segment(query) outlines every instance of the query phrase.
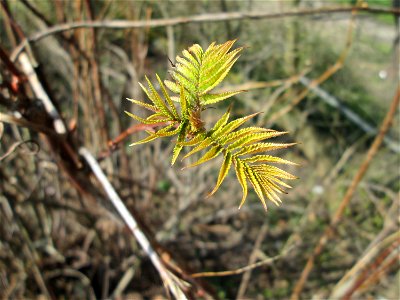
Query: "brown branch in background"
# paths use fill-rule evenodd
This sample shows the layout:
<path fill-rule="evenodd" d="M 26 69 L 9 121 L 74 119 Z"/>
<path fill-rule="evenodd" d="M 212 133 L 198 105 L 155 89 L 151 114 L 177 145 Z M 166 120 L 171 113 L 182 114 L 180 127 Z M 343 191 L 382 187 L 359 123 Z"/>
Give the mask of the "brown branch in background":
<path fill-rule="evenodd" d="M 91 79 L 93 86 L 93 96 L 99 123 L 99 135 L 101 139 L 100 145 L 103 145 L 109 138 L 109 136 L 106 119 L 106 115 L 102 93 L 102 87 L 103 85 L 101 79 L 100 70 L 98 62 L 97 35 L 95 28 L 91 28 L 89 31 L 90 38 L 86 39 L 89 51 L 89 63 L 91 74 L 90 72 Z M 91 1 L 87 0 L 84 2 L 84 6 L 86 9 L 86 13 L 90 20 L 95 20 L 94 10 Z"/>
<path fill-rule="evenodd" d="M 322 83 L 328 79 L 343 67 L 344 62 L 348 54 L 352 44 L 352 36 L 355 20 L 355 16 L 356 10 L 352 10 L 352 17 L 348 28 L 347 35 L 346 44 L 344 49 L 337 60 L 334 65 L 327 69 L 321 76 L 314 80 L 310 81 L 306 88 L 296 97 L 292 100 L 290 104 L 284 107 L 280 110 L 273 114 L 269 120 L 269 123 L 273 123 L 281 117 L 286 114 L 290 111 L 302 101 L 308 94 L 310 90 L 318 86 Z"/>
<path fill-rule="evenodd" d="M 6 18 L 11 28 L 14 32 L 13 33 L 17 35 L 22 40 L 26 38 L 21 28 L 21 27 L 14 19 L 7 1 L 6 0 L 2 0 L 1 2 L 1 6 L 3 9 L 5 13 Z"/>
<path fill-rule="evenodd" d="M 24 47 L 30 42 L 35 42 L 48 36 L 53 34 L 80 28 L 92 28 L 115 29 L 142 28 L 161 27 L 192 23 L 231 21 L 245 19 L 265 19 L 322 14 L 344 13 L 349 12 L 356 11 L 383 14 L 391 14 L 400 15 L 400 9 L 370 7 L 365 3 L 361 6 L 347 6 L 316 9 L 309 9 L 275 13 L 265 12 L 238 12 L 224 13 L 206 14 L 183 17 L 179 17 L 167 19 L 157 19 L 141 21 L 114 20 L 92 21 L 85 21 L 60 24 L 34 34 L 18 45 L 11 55 L 12 60 L 15 60 Z"/>
<path fill-rule="evenodd" d="M 307 262 L 295 287 L 291 296 L 291 300 L 298 300 L 301 293 L 311 271 L 314 265 L 315 259 L 320 255 L 328 241 L 333 234 L 335 229 L 341 220 L 342 216 L 354 193 L 359 183 L 365 174 L 372 160 L 375 156 L 383 141 L 384 136 L 388 131 L 398 108 L 400 100 L 400 86 L 398 86 L 390 107 L 383 121 L 378 134 L 375 138 L 364 160 L 347 191 L 334 215 L 330 224 L 325 230 L 318 242 Z"/>
<path fill-rule="evenodd" d="M 320 87 L 312 87 L 311 90 L 321 99 L 326 103 L 331 106 L 335 108 L 347 118 L 356 125 L 367 134 L 374 135 L 378 132 L 377 128 L 365 121 L 355 112 L 343 104 L 337 99 L 322 88 Z M 400 153 L 400 144 L 396 142 L 386 135 L 384 138 L 384 142 L 388 148 L 397 153 Z M 311 82 L 306 76 L 302 76 L 299 81 L 308 88 Z"/>
<path fill-rule="evenodd" d="M 0 48 L 0 59 L 6 66 L 9 71 L 15 76 L 21 77 L 23 74 L 15 65 L 9 58 L 9 56 L 5 50 L 1 47 Z"/>
<path fill-rule="evenodd" d="M 353 285 L 343 297 L 342 300 L 350 300 L 352 295 L 359 289 L 368 281 L 372 280 L 376 280 L 387 268 L 391 266 L 393 267 L 399 258 L 398 249 L 397 249 L 400 244 L 400 238 L 399 238 L 391 244 L 378 255 L 374 262 L 366 266 L 363 271 L 359 276 L 357 281 Z"/>
<path fill-rule="evenodd" d="M 216 272 L 204 272 L 191 274 L 192 279 L 193 278 L 208 277 L 219 277 L 237 275 L 254 269 L 260 267 L 269 265 L 276 261 L 280 259 L 284 256 L 288 254 L 294 247 L 290 247 L 292 248 L 288 248 L 278 255 L 270 258 L 265 259 L 256 263 L 251 264 L 244 267 L 233 270 Z"/>
<path fill-rule="evenodd" d="M 341 299 L 349 291 L 360 278 L 365 270 L 372 274 L 370 267 L 376 259 L 378 259 L 384 251 L 399 239 L 398 225 L 393 224 L 391 220 L 395 219 L 398 214 L 399 203 L 397 195 L 392 195 L 393 204 L 389 211 L 390 216 L 388 215 L 385 217 L 387 221 L 380 233 L 370 244 L 367 249 L 357 261 L 356 263 L 344 276 L 336 285 L 333 289 L 328 298 L 337 299 Z M 377 273 L 383 274 L 381 272 L 383 268 L 381 266 Z M 386 235 L 383 239 L 378 236 Z M 387 235 L 390 230 L 392 233 L 387 236 Z M 390 222 L 389 227 L 387 222 Z M 394 249 L 394 252 L 399 250 Z"/>
<path fill-rule="evenodd" d="M 101 169 L 98 163 L 88 150 L 82 147 L 79 152 L 89 165 L 93 173 L 101 184 L 107 195 L 122 219 L 128 227 L 140 245 L 143 250 L 150 259 L 154 266 L 157 270 L 167 289 L 178 299 L 187 299 L 182 287 L 184 285 L 181 280 L 168 271 L 158 254 L 153 248 L 149 240 L 139 226 L 136 220 L 129 211 Z"/>
<path fill-rule="evenodd" d="M 47 127 L 40 124 L 34 123 L 27 120 L 6 114 L 0 112 L 0 122 L 2 122 L 16 125 L 26 127 L 32 130 L 36 131 L 49 135 L 54 136 L 54 137 L 59 135 L 53 130 Z"/>
<path fill-rule="evenodd" d="M 250 90 L 268 88 L 280 86 L 284 85 L 288 83 L 298 82 L 302 76 L 309 72 L 308 68 L 297 74 L 294 75 L 284 79 L 279 79 L 268 81 L 249 81 L 242 84 L 230 85 L 224 85 L 223 87 L 215 89 L 216 94 L 217 93 L 225 91 L 234 90 L 243 90 L 247 91 Z"/>
<path fill-rule="evenodd" d="M 259 232 L 252 251 L 249 258 L 249 265 L 250 265 L 254 264 L 259 256 L 260 249 L 268 231 L 268 227 L 267 223 L 264 223 Z M 236 299 L 243 299 L 251 277 L 251 271 L 253 270 L 248 270 L 243 274 L 242 278 L 236 297 Z"/>
<path fill-rule="evenodd" d="M 50 27 L 55 25 L 41 13 L 37 8 L 32 5 L 32 1 L 22 0 L 20 2 L 24 5 L 38 18 L 47 26 Z M 61 36 L 62 39 L 74 47 L 74 49 L 78 51 L 82 56 L 84 59 L 88 60 L 88 57 L 84 51 L 81 50 L 77 42 L 74 38 L 73 36 L 67 36 L 67 32 L 63 32 Z M 55 2 L 56 8 L 56 12 L 57 10 L 57 2 Z"/>
<path fill-rule="evenodd" d="M 14 142 L 16 143 L 12 144 L 10 148 L 2 155 L 0 155 L 0 162 L 8 157 L 17 150 L 17 148 L 21 147 L 22 145 L 31 144 L 35 145 L 36 149 L 30 150 L 27 152 L 25 153 L 27 154 L 34 155 L 38 153 L 40 149 L 40 148 L 39 144 L 35 141 L 31 140 L 25 140 L 27 141 Z M 1 124 L 0 127 L 1 129 Z M 1 139 L 1 134 L 0 137 Z"/>

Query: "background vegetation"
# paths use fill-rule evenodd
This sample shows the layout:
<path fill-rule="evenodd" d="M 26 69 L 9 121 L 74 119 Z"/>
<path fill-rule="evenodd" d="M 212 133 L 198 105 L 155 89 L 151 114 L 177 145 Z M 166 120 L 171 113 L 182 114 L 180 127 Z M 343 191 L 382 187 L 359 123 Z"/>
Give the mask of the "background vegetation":
<path fill-rule="evenodd" d="M 144 251 L 120 220 L 103 188 L 78 150 L 84 147 L 96 158 L 107 177 L 177 282 L 186 296 L 191 298 L 318 299 L 326 298 L 399 299 L 399 147 L 400 119 L 397 113 L 379 151 L 369 159 L 369 168 L 345 205 L 344 213 L 337 215 L 338 208 L 365 159 L 389 108 L 399 96 L 398 21 L 399 9 L 393 8 L 390 1 L 364 1 L 350 14 L 355 1 L 92 1 L 3 1 L 1 5 L 0 50 L 0 294 L 1 298 L 92 298 L 152 299 L 168 297 L 159 275 Z M 170 168 L 170 156 L 175 143 L 164 139 L 132 148 L 127 145 L 147 135 L 122 111 L 126 110 L 145 116 L 145 112 L 124 98 L 145 99 L 138 83 L 157 72 L 164 79 L 175 56 L 196 42 L 206 48 L 211 42 L 221 43 L 236 38 L 245 49 L 226 80 L 225 90 L 248 89 L 233 99 L 232 116 L 237 117 L 263 111 L 254 122 L 259 126 L 291 132 L 279 141 L 302 143 L 283 154 L 285 158 L 303 166 L 284 168 L 299 177 L 279 208 L 270 205 L 266 214 L 252 190 L 241 210 L 237 209 L 241 196 L 241 188 L 232 171 L 214 197 L 204 199 L 214 186 L 221 160 L 212 161 L 198 168 L 181 171 L 182 161 Z M 76 28 L 51 34 L 39 40 L 34 35 L 60 24 L 73 24 L 81 21 L 105 21 L 96 28 Z M 213 124 L 230 103 L 222 103 L 204 113 L 205 122 Z M 314 260 L 313 268 L 302 285 L 298 278 L 304 278 L 306 261 Z M 173 26 L 166 23 L 155 26 L 133 21 L 172 20 Z M 316 256 L 311 255 L 321 237 L 330 237 Z M 125 28 L 115 28 L 114 20 L 131 21 Z M 17 50 L 27 37 L 32 37 L 19 56 Z M 237 270 L 226 274 L 199 273 Z M 38 80 L 33 79 L 29 66 L 33 66 Z M 46 95 L 53 109 L 43 100 Z"/>

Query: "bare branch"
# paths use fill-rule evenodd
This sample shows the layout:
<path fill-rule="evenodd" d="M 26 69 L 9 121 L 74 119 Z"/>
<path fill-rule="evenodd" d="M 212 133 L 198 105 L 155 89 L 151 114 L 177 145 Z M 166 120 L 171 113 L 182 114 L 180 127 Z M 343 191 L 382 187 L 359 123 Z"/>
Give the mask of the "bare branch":
<path fill-rule="evenodd" d="M 177 284 L 177 278 L 166 269 L 157 253 L 153 248 L 148 239 L 139 227 L 137 222 L 128 210 L 119 196 L 101 169 L 95 158 L 92 155 L 86 148 L 82 147 L 79 150 L 79 154 L 83 156 L 91 168 L 93 172 L 103 187 L 110 200 L 114 206 L 145 252 L 149 257 L 160 275 L 164 283 L 175 297 L 178 299 L 187 299 L 184 293 Z"/>
<path fill-rule="evenodd" d="M 39 80 L 33 67 L 26 53 L 22 53 L 19 57 L 19 61 L 22 69 L 27 77 L 28 80 L 37 98 L 41 100 L 48 114 L 52 117 L 53 121 L 54 129 L 58 134 L 63 135 L 67 133 L 67 130 L 59 114 Z"/>
<path fill-rule="evenodd" d="M 17 118 L 17 117 L 0 112 L 0 122 L 1 122 L 18 125 L 19 126 L 27 127 L 28 128 L 48 135 L 57 136 L 57 133 L 53 130 L 49 128 L 42 125 L 31 122 L 21 118 Z"/>
<path fill-rule="evenodd" d="M 361 128 L 365 132 L 372 135 L 378 132 L 377 128 L 374 127 L 365 121 L 358 115 L 350 109 L 344 105 L 336 98 L 320 87 L 318 86 L 311 86 L 311 81 L 306 76 L 300 77 L 300 82 L 307 87 L 308 87 L 325 102 L 331 106 L 336 108 L 342 113 L 350 120 Z M 385 136 L 383 141 L 390 149 L 397 153 L 400 153 L 400 145 L 391 139 L 389 137 Z"/>
<path fill-rule="evenodd" d="M 386 116 L 382 123 L 380 130 L 369 150 L 364 160 L 347 191 L 333 217 L 330 225 L 325 230 L 318 242 L 307 262 L 305 267 L 303 270 L 300 278 L 296 284 L 290 299 L 295 300 L 299 299 L 300 293 L 301 293 L 311 271 L 314 265 L 315 260 L 323 250 L 336 227 L 339 223 L 347 206 L 351 199 L 359 183 L 365 174 L 372 160 L 378 151 L 385 135 L 390 127 L 399 105 L 400 99 L 400 86 L 398 86 L 397 90 Z"/>
<path fill-rule="evenodd" d="M 292 247 L 285 250 L 280 254 L 276 256 L 268 258 L 258 262 L 248 265 L 244 267 L 233 270 L 216 272 L 208 272 L 196 273 L 190 275 L 194 278 L 205 277 L 219 277 L 237 275 L 254 269 L 258 267 L 269 265 L 286 255 L 294 248 Z"/>
<path fill-rule="evenodd" d="M 11 55 L 11 59 L 14 61 L 23 49 L 30 42 L 36 42 L 50 35 L 66 31 L 82 28 L 124 29 L 135 28 L 152 28 L 157 27 L 172 26 L 190 23 L 216 22 L 240 20 L 243 19 L 266 19 L 299 16 L 322 14 L 345 13 L 354 11 L 362 11 L 371 13 L 390 14 L 400 15 L 400 9 L 396 9 L 372 7 L 366 5 L 361 6 L 349 6 L 331 7 L 319 9 L 308 9 L 274 13 L 268 12 L 235 12 L 225 13 L 205 14 L 183 17 L 179 17 L 167 19 L 157 19 L 141 21 L 115 20 L 89 21 L 72 22 L 53 26 L 32 35 L 17 46 Z"/>

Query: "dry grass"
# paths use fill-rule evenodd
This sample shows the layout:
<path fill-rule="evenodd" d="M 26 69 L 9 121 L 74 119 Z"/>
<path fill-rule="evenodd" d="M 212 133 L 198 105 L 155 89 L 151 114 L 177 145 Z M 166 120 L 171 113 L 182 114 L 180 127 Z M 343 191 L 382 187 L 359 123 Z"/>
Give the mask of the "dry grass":
<path fill-rule="evenodd" d="M 159 275 L 151 261 L 110 204 L 102 186 L 77 150 L 85 146 L 98 160 L 109 181 L 136 220 L 177 285 L 189 298 L 249 298 L 286 299 L 290 297 L 306 263 L 327 226 L 334 222 L 334 230 L 314 259 L 314 265 L 301 291 L 301 298 L 360 298 L 373 297 L 398 298 L 398 263 L 399 155 L 384 145 L 379 148 L 343 210 L 338 223 L 335 212 L 363 161 L 373 139 L 335 109 L 325 104 L 298 82 L 302 75 L 316 80 L 334 65 L 345 47 L 347 25 L 336 32 L 317 24 L 334 23 L 337 17 L 350 19 L 350 13 L 329 12 L 323 15 L 303 12 L 325 8 L 291 6 L 286 2 L 183 2 L 165 16 L 165 6 L 156 2 L 47 2 L 3 1 L 1 14 L 0 81 L 0 297 L 5 299 L 38 298 L 152 298 L 168 296 Z M 269 111 L 256 121 L 263 126 L 275 115 L 274 129 L 291 131 L 289 139 L 302 143 L 286 157 L 303 165 L 300 169 L 287 170 L 300 177 L 280 207 L 271 207 L 267 215 L 253 193 L 242 210 L 237 210 L 242 191 L 232 172 L 213 198 L 204 199 L 214 186 L 220 161 L 211 162 L 200 168 L 180 171 L 181 165 L 171 168 L 169 164 L 173 143 L 167 140 L 158 140 L 150 144 L 128 149 L 127 144 L 142 137 L 142 130 L 123 114 L 124 109 L 145 114 L 133 107 L 124 98 L 144 99 L 137 84 L 146 74 L 165 73 L 169 63 L 167 56 L 196 42 L 206 45 L 215 40 L 222 42 L 235 36 L 248 47 L 230 76 L 230 87 L 248 83 L 249 92 L 234 101 L 233 114 L 242 115 L 261 110 Z M 357 17 L 349 57 L 320 87 L 340 100 L 375 127 L 379 127 L 398 88 L 394 70 L 391 40 L 383 37 L 378 50 L 367 36 L 358 36 L 374 16 L 366 10 Z M 134 21 L 181 17 L 204 13 L 244 12 L 248 11 L 278 13 L 275 18 L 251 20 L 245 18 L 232 21 L 190 23 L 166 28 L 132 28 L 113 30 L 87 28 L 61 32 L 31 44 L 25 51 L 28 63 L 35 67 L 37 79 L 27 75 L 23 60 L 10 61 L 11 54 L 25 38 L 54 25 L 75 21 L 124 19 Z M 398 145 L 398 113 L 387 136 Z M 366 81 L 377 76 L 376 70 L 388 70 L 383 92 L 379 79 Z M 216 121 L 216 109 L 205 111 L 206 122 Z M 40 89 L 47 95 L 51 105 L 41 102 Z M 283 18 L 286 12 L 302 11 L 292 18 Z M 66 133 L 55 123 L 59 116 Z M 346 102 L 345 95 L 352 96 L 352 102 Z"/>

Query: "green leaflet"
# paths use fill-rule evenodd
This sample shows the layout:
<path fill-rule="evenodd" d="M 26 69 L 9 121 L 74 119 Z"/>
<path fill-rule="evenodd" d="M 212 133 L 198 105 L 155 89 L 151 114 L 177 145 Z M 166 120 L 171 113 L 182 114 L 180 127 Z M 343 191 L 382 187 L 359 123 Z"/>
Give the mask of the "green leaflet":
<path fill-rule="evenodd" d="M 252 167 L 256 170 L 259 170 L 261 174 L 262 173 L 267 174 L 271 176 L 280 178 L 285 179 L 297 179 L 297 177 L 277 167 L 265 164 L 261 165 L 256 165 Z"/>
<path fill-rule="evenodd" d="M 236 155 L 244 155 L 261 152 L 276 150 L 286 148 L 295 145 L 296 143 L 287 144 L 277 143 L 257 143 L 255 144 L 246 146 L 236 153 Z"/>
<path fill-rule="evenodd" d="M 164 96 L 167 101 L 168 104 L 171 109 L 172 114 L 174 118 L 179 119 L 179 116 L 175 106 L 172 100 L 168 94 L 164 85 L 162 81 L 156 73 L 156 77 L 162 90 Z"/>
<path fill-rule="evenodd" d="M 140 123 L 147 124 L 152 124 L 159 123 L 159 121 L 150 120 L 144 119 L 131 113 L 127 111 L 124 111 L 125 113 L 134 119 L 140 122 Z"/>
<path fill-rule="evenodd" d="M 269 177 L 269 181 L 279 184 L 282 186 L 286 187 L 287 188 L 292 188 L 292 187 L 279 179 L 275 177 Z"/>
<path fill-rule="evenodd" d="M 206 137 L 206 135 L 203 131 L 203 133 L 199 133 L 194 137 L 191 139 L 190 140 L 181 142 L 181 145 L 186 146 L 194 146 L 199 143 L 203 141 Z"/>
<path fill-rule="evenodd" d="M 206 148 L 214 143 L 213 139 L 211 137 L 207 137 L 195 148 L 185 155 L 183 158 L 184 159 L 192 155 L 197 152 L 202 150 Z"/>
<path fill-rule="evenodd" d="M 164 80 L 164 83 L 169 90 L 176 94 L 179 94 L 180 92 L 180 85 L 179 85 L 176 83 L 169 80 Z"/>
<path fill-rule="evenodd" d="M 172 77 L 179 83 L 181 87 L 182 87 L 191 94 L 194 95 L 196 95 L 196 85 L 192 82 L 188 80 L 185 76 L 178 72 L 171 72 Z"/>
<path fill-rule="evenodd" d="M 172 120 L 175 117 L 164 102 L 161 98 L 148 78 L 145 76 L 147 82 L 151 92 L 151 98 L 149 97 L 153 102 L 160 112 L 162 112 L 166 117 L 170 117 Z M 149 93 L 145 93 L 148 95 L 149 95 Z"/>
<path fill-rule="evenodd" d="M 242 125 L 244 123 L 255 116 L 259 114 L 260 113 L 256 113 L 251 115 L 234 120 L 225 125 L 221 130 L 218 135 L 219 136 L 215 136 L 215 138 L 221 138 L 221 143 L 226 135 Z"/>
<path fill-rule="evenodd" d="M 271 184 L 266 178 L 259 175 L 257 175 L 261 184 L 262 189 L 264 194 L 266 195 L 268 199 L 278 206 L 280 205 L 281 201 L 279 197 L 276 193 L 275 190 Z"/>
<path fill-rule="evenodd" d="M 156 106 L 140 101 L 128 98 L 125 98 L 129 101 L 133 103 L 143 107 L 151 111 L 156 112 L 157 110 Z"/>
<path fill-rule="evenodd" d="M 288 133 L 286 132 L 280 132 L 276 131 L 274 132 L 269 132 L 253 133 L 253 134 L 242 137 L 227 147 L 228 150 L 233 150 L 247 145 L 256 142 L 274 137 L 282 135 Z"/>
<path fill-rule="evenodd" d="M 239 128 L 260 113 L 256 113 L 229 121 L 231 107 L 220 117 L 211 129 L 202 120 L 201 115 L 208 105 L 218 103 L 242 92 L 243 91 L 231 91 L 216 93 L 211 93 L 225 78 L 239 57 L 243 48 L 231 49 L 237 40 L 232 40 L 221 44 L 211 43 L 205 51 L 197 44 L 192 45 L 189 49 L 182 51 L 181 55 L 176 57 L 176 64 L 170 72 L 172 80 L 162 80 L 156 73 L 156 78 L 162 92 L 160 94 L 146 76 L 148 88 L 140 84 L 150 103 L 138 100 L 128 99 L 129 101 L 150 111 L 151 115 L 145 118 L 126 112 L 131 117 L 141 123 L 146 124 L 156 132 L 146 131 L 149 135 L 144 139 L 131 145 L 143 144 L 158 138 L 169 137 L 177 135 L 176 143 L 172 153 L 171 166 L 175 163 L 184 147 L 192 147 L 183 158 L 187 158 L 201 151 L 205 151 L 195 162 L 184 168 L 194 167 L 207 162 L 223 153 L 223 159 L 215 186 L 208 196 L 213 195 L 219 188 L 227 176 L 232 164 L 243 193 L 239 208 L 245 203 L 248 193 L 248 180 L 266 210 L 267 208 L 266 199 L 278 205 L 282 202 L 278 195 L 286 193 L 284 188 L 291 188 L 284 180 L 292 180 L 298 178 L 291 174 L 270 164 L 297 165 L 292 162 L 279 157 L 265 154 L 264 152 L 282 149 L 295 145 L 295 143 L 267 143 L 262 141 L 288 133 L 252 126 Z"/>
<path fill-rule="evenodd" d="M 245 165 L 239 159 L 235 158 L 234 163 L 235 161 L 235 170 L 237 177 L 238 180 L 242 188 L 242 191 L 243 195 L 239 206 L 239 210 L 242 207 L 246 200 L 248 192 L 247 182 L 245 169 Z"/>
<path fill-rule="evenodd" d="M 198 73 L 199 71 L 197 66 L 193 64 L 189 61 L 184 58 L 177 56 L 176 59 L 177 63 L 176 64 L 177 71 L 184 75 L 187 78 L 192 81 L 196 79 L 198 77 Z"/>
<path fill-rule="evenodd" d="M 189 114 L 188 110 L 189 108 L 189 106 L 185 95 L 183 86 L 181 86 L 180 91 L 180 100 L 181 110 L 182 118 L 186 120 L 188 118 Z"/>
<path fill-rule="evenodd" d="M 200 64 L 199 63 L 192 55 L 189 51 L 185 50 L 184 49 L 182 53 L 184 57 L 187 61 L 191 63 L 192 65 L 197 71 L 198 72 Z M 178 62 L 178 57 L 180 56 L 177 56 L 176 59 Z"/>
<path fill-rule="evenodd" d="M 257 162 L 261 163 L 262 162 L 268 162 L 277 163 L 295 165 L 299 165 L 295 163 L 281 158 L 269 155 L 257 155 L 247 158 L 243 159 L 243 161 L 248 163 Z"/>
<path fill-rule="evenodd" d="M 266 129 L 259 127 L 247 127 L 241 129 L 222 136 L 219 140 L 221 143 L 226 144 L 230 143 L 243 137 L 244 136 L 260 133 L 265 132 L 270 132 L 271 130 Z"/>
<path fill-rule="evenodd" d="M 224 160 L 220 169 L 216 185 L 213 190 L 209 193 L 208 197 L 214 194 L 218 189 L 227 175 L 232 164 L 232 155 L 230 152 L 226 152 L 224 158 Z"/>
<path fill-rule="evenodd" d="M 223 150 L 223 149 L 221 146 L 217 145 L 218 146 L 214 146 L 203 155 L 199 160 L 183 169 L 188 168 L 196 166 L 206 162 L 214 158 L 220 154 Z"/>
<path fill-rule="evenodd" d="M 174 93 L 178 93 L 179 86 L 183 86 L 185 90 L 189 93 L 189 102 L 192 104 L 197 101 L 203 105 L 209 105 L 227 99 L 241 91 L 221 93 L 222 94 L 209 94 L 209 92 L 222 82 L 238 58 L 242 48 L 238 48 L 230 52 L 229 51 L 235 42 L 235 39 L 219 45 L 212 43 L 204 53 L 202 49 L 197 43 L 189 48 L 189 51 L 183 51 L 181 56 L 176 56 L 176 65 L 170 73 L 172 77 L 176 82 L 169 81 L 165 81 L 165 85 Z"/>
<path fill-rule="evenodd" d="M 251 183 L 257 195 L 262 203 L 263 206 L 265 210 L 267 210 L 267 206 L 264 198 L 262 184 L 260 184 L 259 177 L 259 176 L 250 166 L 246 165 L 245 166 L 245 173 L 247 177 Z"/>
<path fill-rule="evenodd" d="M 158 131 L 154 134 L 158 137 L 167 137 L 172 136 L 178 134 L 181 129 L 180 127 L 177 127 L 175 130 L 169 131 L 175 124 L 172 124 L 166 127 L 161 130 Z"/>
<path fill-rule="evenodd" d="M 144 139 L 130 144 L 129 146 L 133 146 L 146 143 L 153 140 L 158 138 L 158 136 L 154 134 L 153 134 L 151 135 L 150 135 Z"/>
<path fill-rule="evenodd" d="M 204 105 L 214 104 L 221 101 L 243 92 L 243 90 L 238 91 L 226 92 L 215 94 L 206 94 L 201 96 L 200 99 L 200 103 Z"/>
<path fill-rule="evenodd" d="M 236 62 L 239 57 L 236 57 L 235 59 L 229 62 L 228 62 L 224 65 L 213 75 L 203 82 L 200 82 L 199 87 L 200 95 L 203 95 L 214 89 L 218 84 L 222 82 L 222 81 L 226 76 L 235 62 Z"/>
<path fill-rule="evenodd" d="M 195 44 L 189 48 L 189 51 L 193 53 L 194 53 L 195 57 L 197 61 L 198 63 L 199 61 L 200 67 L 201 69 L 201 64 L 203 53 L 203 51 L 199 44 Z"/>
<path fill-rule="evenodd" d="M 188 126 L 188 124 L 185 120 L 185 122 L 182 122 L 178 129 L 179 132 L 177 142 L 173 150 L 173 154 L 171 162 L 171 165 L 175 165 L 174 164 L 181 151 L 183 147 L 180 143 L 183 141 L 184 141 L 186 134 L 186 130 Z"/>
<path fill-rule="evenodd" d="M 225 114 L 221 117 L 219 121 L 218 120 L 214 126 L 211 131 L 212 133 L 212 137 L 215 138 L 219 135 L 219 133 L 222 129 L 223 127 L 227 122 L 229 118 L 230 114 L 230 112 L 231 108 L 229 108 Z"/>

